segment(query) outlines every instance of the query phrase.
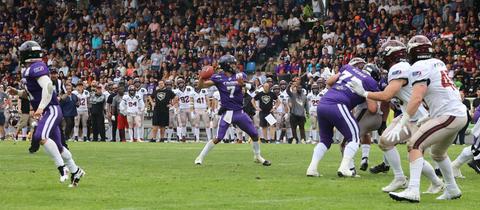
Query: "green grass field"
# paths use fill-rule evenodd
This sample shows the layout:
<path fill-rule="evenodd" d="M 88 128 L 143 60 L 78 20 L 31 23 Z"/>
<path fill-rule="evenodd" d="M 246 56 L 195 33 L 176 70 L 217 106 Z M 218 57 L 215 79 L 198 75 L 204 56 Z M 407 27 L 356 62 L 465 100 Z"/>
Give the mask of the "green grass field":
<path fill-rule="evenodd" d="M 33 156 L 27 153 L 28 143 L 15 144 L 11 142 L 0 142 L 0 209 L 390 209 L 475 209 L 478 193 L 478 177 L 467 165 L 462 170 L 467 179 L 458 181 L 464 195 L 460 200 L 448 201 L 436 201 L 434 195 L 422 196 L 421 204 L 399 203 L 391 200 L 386 193 L 381 192 L 380 188 L 388 184 L 392 177 L 391 173 L 378 175 L 360 172 L 361 178 L 337 178 L 336 173 L 340 158 L 338 146 L 334 145 L 319 166 L 323 177 L 309 178 L 304 175 L 310 160 L 313 145 L 262 145 L 262 150 L 265 157 L 273 162 L 272 167 L 266 167 L 253 163 L 253 156 L 249 145 L 219 144 L 207 157 L 203 166 L 194 166 L 192 162 L 204 144 L 100 143 L 71 143 L 70 147 L 78 164 L 86 170 L 87 174 L 81 182 L 79 187 L 72 189 L 58 182 L 57 171 L 50 159 L 43 150 Z M 370 160 L 371 165 L 381 161 L 381 151 L 373 145 Z M 461 151 L 462 147 L 453 145 L 449 152 L 452 159 Z M 422 190 L 426 190 L 429 183 L 422 176 Z M 406 157 L 405 147 L 400 145 L 402 157 Z M 408 165 L 404 160 L 404 169 L 408 174 Z"/>

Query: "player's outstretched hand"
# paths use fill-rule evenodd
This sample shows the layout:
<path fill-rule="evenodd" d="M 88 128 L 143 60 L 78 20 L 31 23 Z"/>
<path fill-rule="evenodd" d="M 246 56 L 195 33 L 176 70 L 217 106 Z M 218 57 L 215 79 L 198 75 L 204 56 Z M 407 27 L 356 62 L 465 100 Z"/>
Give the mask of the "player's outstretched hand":
<path fill-rule="evenodd" d="M 34 113 L 33 116 L 33 118 L 37 120 L 41 118 L 39 117 L 41 117 L 43 113 L 43 109 L 38 108 Z"/>
<path fill-rule="evenodd" d="M 355 93 L 363 97 L 366 97 L 367 93 L 363 87 L 363 85 L 361 81 L 359 80 L 352 80 L 348 82 L 347 82 L 346 86 L 352 90 Z"/>

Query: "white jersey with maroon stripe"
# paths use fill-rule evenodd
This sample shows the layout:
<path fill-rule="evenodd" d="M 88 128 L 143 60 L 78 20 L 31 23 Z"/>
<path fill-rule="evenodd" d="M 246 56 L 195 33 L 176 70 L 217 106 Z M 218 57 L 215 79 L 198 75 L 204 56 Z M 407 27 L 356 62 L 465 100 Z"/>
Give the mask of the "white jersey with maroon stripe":
<path fill-rule="evenodd" d="M 407 80 L 408 84 L 403 86 L 391 100 L 391 102 L 395 107 L 400 109 L 404 114 L 406 111 L 407 105 L 412 93 L 412 85 L 410 80 L 411 68 L 410 64 L 407 62 L 400 62 L 390 67 L 388 74 L 388 83 L 392 80 L 399 79 L 403 79 Z M 411 117 L 411 121 L 416 121 L 425 117 L 428 116 L 428 112 L 422 104 L 418 109 L 416 114 Z"/>
<path fill-rule="evenodd" d="M 424 99 L 428 107 L 429 107 L 430 117 L 449 116 L 466 117 L 467 113 L 466 108 L 462 101 L 459 91 L 451 80 L 448 75 L 448 71 L 444 62 L 435 58 L 417 61 L 411 67 L 411 71 L 409 81 L 412 86 L 419 82 L 426 82 L 428 89 L 425 94 Z"/>
<path fill-rule="evenodd" d="M 124 112 L 124 114 L 129 115 L 139 115 L 142 113 L 143 113 L 144 108 L 144 104 L 143 99 L 141 99 L 139 95 L 129 96 L 131 95 L 127 94 L 123 96 L 122 101 L 120 105 L 120 110 Z"/>
<path fill-rule="evenodd" d="M 206 110 L 208 106 L 207 105 L 207 99 L 208 93 L 207 89 L 202 89 L 198 92 L 194 91 L 193 93 L 194 107 L 195 110 Z"/>
<path fill-rule="evenodd" d="M 191 104 L 190 97 L 192 97 L 194 91 L 192 87 L 188 86 L 185 86 L 183 90 L 179 89 L 176 89 L 173 91 L 177 96 L 179 100 L 179 109 L 189 109 L 191 108 Z"/>
<path fill-rule="evenodd" d="M 80 93 L 76 90 L 71 92 L 76 95 L 78 99 L 79 106 L 77 107 L 77 111 L 80 112 L 88 112 L 88 99 L 90 96 L 90 95 L 89 91 L 85 90 L 84 89 L 82 93 Z"/>
<path fill-rule="evenodd" d="M 312 92 L 311 92 L 307 95 L 307 99 L 309 104 L 309 112 L 312 113 L 316 113 L 317 109 L 317 106 L 321 98 L 321 97 L 320 93 L 315 94 Z"/>

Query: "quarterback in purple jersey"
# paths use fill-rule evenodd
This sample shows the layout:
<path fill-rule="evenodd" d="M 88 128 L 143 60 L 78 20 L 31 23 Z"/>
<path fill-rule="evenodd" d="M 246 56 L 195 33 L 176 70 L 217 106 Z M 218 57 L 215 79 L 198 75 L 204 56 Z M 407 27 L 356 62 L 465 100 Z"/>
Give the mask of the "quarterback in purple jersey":
<path fill-rule="evenodd" d="M 231 55 L 224 55 L 219 60 L 219 64 L 223 72 L 213 75 L 209 80 L 199 79 L 199 88 L 207 88 L 215 85 L 220 94 L 220 99 L 221 107 L 219 111 L 220 118 L 218 122 L 218 128 L 216 138 L 207 142 L 207 143 L 195 161 L 195 164 L 200 165 L 202 164 L 205 157 L 214 146 L 216 144 L 222 141 L 230 125 L 235 125 L 249 135 L 253 142 L 254 162 L 262 163 L 265 167 L 271 165 L 270 161 L 264 159 L 260 153 L 260 146 L 258 143 L 258 133 L 251 119 L 243 110 L 243 98 L 242 87 L 246 78 L 245 73 L 236 73 L 235 66 L 237 62 L 235 58 Z"/>
<path fill-rule="evenodd" d="M 360 134 L 358 124 L 351 112 L 352 109 L 359 104 L 366 102 L 364 98 L 360 97 L 351 91 L 346 85 L 348 81 L 354 80 L 358 80 L 362 81 L 365 89 L 378 90 L 378 84 L 370 75 L 358 68 L 348 64 L 342 67 L 337 74 L 328 79 L 327 84 L 331 87 L 321 99 L 317 107 L 317 111 L 320 135 L 320 141 L 315 147 L 311 162 L 307 170 L 307 176 L 319 176 L 317 168 L 320 161 L 333 142 L 333 129 L 334 127 L 344 136 L 346 143 L 342 161 L 338 170 L 338 175 L 341 176 L 351 177 L 356 175 L 350 169 L 354 156 L 359 147 Z M 375 112 L 377 108 L 376 101 L 367 100 L 368 111 Z"/>
<path fill-rule="evenodd" d="M 44 147 L 46 151 L 54 161 L 60 174 L 60 182 L 68 180 L 67 169 L 71 172 L 71 182 L 70 187 L 76 187 L 81 178 L 86 173 L 76 165 L 69 150 L 62 145 L 61 140 L 60 126 L 63 115 L 49 75 L 49 69 L 42 60 L 42 50 L 39 44 L 34 41 L 25 41 L 19 48 L 21 65 L 23 66 L 21 75 L 26 81 L 25 90 L 19 90 L 9 87 L 9 93 L 13 95 L 17 94 L 21 97 L 27 97 L 34 111 L 34 118 L 38 120 L 37 126 L 32 137 L 32 142 L 38 143 Z"/>

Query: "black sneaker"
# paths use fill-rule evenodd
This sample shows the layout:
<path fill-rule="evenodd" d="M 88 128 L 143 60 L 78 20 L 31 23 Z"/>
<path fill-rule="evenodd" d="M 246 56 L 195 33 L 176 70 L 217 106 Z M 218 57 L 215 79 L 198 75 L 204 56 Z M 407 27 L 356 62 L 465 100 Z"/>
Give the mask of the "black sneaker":
<path fill-rule="evenodd" d="M 363 157 L 361 163 L 362 161 L 361 167 L 360 165 L 360 170 L 365 171 L 367 170 L 368 166 L 368 159 L 367 157 Z"/>
<path fill-rule="evenodd" d="M 66 170 L 65 166 L 60 166 L 56 169 L 58 169 L 60 176 L 60 181 L 61 183 L 65 182 L 68 178 L 68 174 L 67 176 L 68 171 Z"/>
<path fill-rule="evenodd" d="M 435 169 L 435 173 L 438 177 L 442 177 L 442 173 L 440 169 L 438 168 Z"/>
<path fill-rule="evenodd" d="M 264 166 L 271 166 L 271 162 L 267 160 L 266 160 L 261 164 Z"/>
<path fill-rule="evenodd" d="M 156 143 L 156 140 L 152 139 L 150 139 L 149 142 L 154 143 Z"/>
<path fill-rule="evenodd" d="M 480 160 L 473 160 L 469 162 L 468 165 L 478 174 L 480 174 Z"/>
<path fill-rule="evenodd" d="M 71 174 L 71 185 L 70 183 L 69 187 L 74 187 L 78 186 L 78 184 L 81 178 L 82 177 L 86 174 L 85 171 L 84 171 L 80 168 L 78 168 L 78 170 L 76 172 Z"/>
<path fill-rule="evenodd" d="M 376 166 L 370 168 L 369 171 L 373 174 L 383 173 L 387 173 L 389 170 L 390 166 L 387 166 L 383 161 L 382 163 Z"/>

